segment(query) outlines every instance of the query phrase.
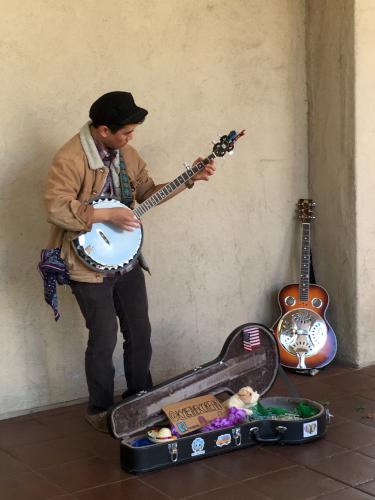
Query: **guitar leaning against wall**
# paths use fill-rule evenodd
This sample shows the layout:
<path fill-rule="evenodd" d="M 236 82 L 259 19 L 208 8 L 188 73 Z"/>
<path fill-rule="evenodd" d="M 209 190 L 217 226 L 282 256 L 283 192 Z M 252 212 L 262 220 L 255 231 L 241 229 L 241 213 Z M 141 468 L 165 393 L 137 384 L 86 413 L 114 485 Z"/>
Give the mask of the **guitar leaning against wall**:
<path fill-rule="evenodd" d="M 310 283 L 310 221 L 315 218 L 314 211 L 315 203 L 309 199 L 301 199 L 298 203 L 298 216 L 302 223 L 301 254 L 300 276 L 298 284 L 289 284 L 281 289 L 278 299 L 281 315 L 272 328 L 279 347 L 280 357 L 280 363 L 285 367 L 304 372 L 322 368 L 327 365 L 334 359 L 337 349 L 337 342 L 335 334 L 325 317 L 325 314 L 329 304 L 329 297 L 327 291 L 321 286 Z"/>

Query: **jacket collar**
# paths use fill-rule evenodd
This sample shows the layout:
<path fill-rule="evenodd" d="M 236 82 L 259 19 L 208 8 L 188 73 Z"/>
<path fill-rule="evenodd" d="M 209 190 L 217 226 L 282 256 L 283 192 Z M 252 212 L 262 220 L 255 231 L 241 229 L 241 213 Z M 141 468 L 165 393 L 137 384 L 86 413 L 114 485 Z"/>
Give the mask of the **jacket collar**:
<path fill-rule="evenodd" d="M 81 129 L 79 135 L 82 146 L 88 161 L 89 167 L 94 170 L 101 168 L 106 168 L 101 158 L 93 138 L 90 131 L 90 127 L 91 121 L 88 121 Z M 119 153 L 114 162 L 114 166 L 118 168 L 119 166 Z"/>

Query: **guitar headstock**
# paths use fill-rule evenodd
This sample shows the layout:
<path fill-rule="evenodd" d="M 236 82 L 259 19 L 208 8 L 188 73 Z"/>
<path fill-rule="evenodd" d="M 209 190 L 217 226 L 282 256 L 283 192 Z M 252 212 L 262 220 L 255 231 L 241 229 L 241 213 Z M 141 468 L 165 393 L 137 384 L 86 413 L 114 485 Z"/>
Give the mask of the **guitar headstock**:
<path fill-rule="evenodd" d="M 297 209 L 298 217 L 302 222 L 307 223 L 316 218 L 315 213 L 315 209 L 316 203 L 311 199 L 300 199 L 297 204 Z"/>
<path fill-rule="evenodd" d="M 220 136 L 219 142 L 215 143 L 213 148 L 213 152 L 216 157 L 223 157 L 227 152 L 231 152 L 233 150 L 235 142 L 241 137 L 245 134 L 245 130 L 243 130 L 239 133 L 233 130 L 226 135 Z"/>

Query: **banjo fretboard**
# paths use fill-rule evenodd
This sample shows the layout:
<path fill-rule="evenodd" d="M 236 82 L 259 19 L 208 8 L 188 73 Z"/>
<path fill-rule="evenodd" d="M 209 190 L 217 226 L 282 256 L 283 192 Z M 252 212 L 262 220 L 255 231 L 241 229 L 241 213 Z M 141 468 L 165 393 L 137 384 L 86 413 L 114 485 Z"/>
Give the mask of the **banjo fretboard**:
<path fill-rule="evenodd" d="M 182 185 L 190 179 L 197 173 L 205 168 L 205 167 L 210 161 L 216 157 L 214 152 L 209 155 L 209 156 L 193 166 L 187 167 L 186 171 L 167 184 L 162 188 L 156 192 L 146 200 L 136 207 L 133 211 L 137 218 L 139 218 L 152 208 L 156 206 L 160 203 L 167 197 L 170 195 Z"/>

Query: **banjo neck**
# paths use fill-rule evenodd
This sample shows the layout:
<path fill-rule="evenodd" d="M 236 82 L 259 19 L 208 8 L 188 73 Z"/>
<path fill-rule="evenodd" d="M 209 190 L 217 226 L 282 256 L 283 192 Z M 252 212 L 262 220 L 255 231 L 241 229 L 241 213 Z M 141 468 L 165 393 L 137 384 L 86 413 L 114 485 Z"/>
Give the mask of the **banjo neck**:
<path fill-rule="evenodd" d="M 209 156 L 192 166 L 187 168 L 186 171 L 181 174 L 172 181 L 165 185 L 146 200 L 136 207 L 133 211 L 137 218 L 141 217 L 152 208 L 156 206 L 163 201 L 163 200 L 174 192 L 182 185 L 193 177 L 197 173 L 203 170 L 207 164 L 217 156 L 213 151 Z"/>

